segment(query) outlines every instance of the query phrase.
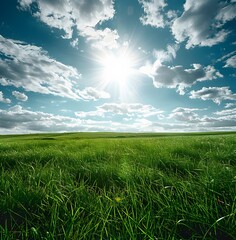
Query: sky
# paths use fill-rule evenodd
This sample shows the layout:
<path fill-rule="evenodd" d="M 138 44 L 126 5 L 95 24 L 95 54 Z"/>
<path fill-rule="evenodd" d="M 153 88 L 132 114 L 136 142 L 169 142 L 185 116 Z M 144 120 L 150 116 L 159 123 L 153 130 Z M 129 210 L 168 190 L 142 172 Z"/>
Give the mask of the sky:
<path fill-rule="evenodd" d="M 0 134 L 19 134 L 24 133 L 100 131 L 129 132 L 181 132 L 204 131 L 236 131 L 236 14 L 236 0 L 180 0 L 176 1 L 166 0 L 2 0 L 0 4 Z"/>

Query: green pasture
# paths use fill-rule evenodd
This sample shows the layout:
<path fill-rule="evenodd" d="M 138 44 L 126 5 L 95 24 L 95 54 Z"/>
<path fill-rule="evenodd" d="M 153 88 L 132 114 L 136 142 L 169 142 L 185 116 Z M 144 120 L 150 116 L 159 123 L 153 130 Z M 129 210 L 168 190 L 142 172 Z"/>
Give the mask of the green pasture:
<path fill-rule="evenodd" d="M 0 135 L 0 239 L 47 239 L 90 240 L 95 239 L 108 240 L 151 239 L 155 240 L 178 239 L 213 239 L 232 240 L 236 238 L 236 132 L 222 132 L 218 133 L 206 133 L 184 134 L 84 133 L 13 135 Z"/>

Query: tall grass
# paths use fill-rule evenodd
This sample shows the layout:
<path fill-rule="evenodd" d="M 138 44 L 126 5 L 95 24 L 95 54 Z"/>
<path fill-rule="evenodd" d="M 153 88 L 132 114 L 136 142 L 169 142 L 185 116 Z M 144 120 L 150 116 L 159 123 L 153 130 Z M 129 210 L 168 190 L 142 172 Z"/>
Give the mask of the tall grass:
<path fill-rule="evenodd" d="M 90 134 L 59 134 L 12 136 L 0 136 L 0 239 L 123 239 L 228 239 L 236 239 L 236 143 L 236 134 L 184 135 L 153 135 L 117 134 Z"/>

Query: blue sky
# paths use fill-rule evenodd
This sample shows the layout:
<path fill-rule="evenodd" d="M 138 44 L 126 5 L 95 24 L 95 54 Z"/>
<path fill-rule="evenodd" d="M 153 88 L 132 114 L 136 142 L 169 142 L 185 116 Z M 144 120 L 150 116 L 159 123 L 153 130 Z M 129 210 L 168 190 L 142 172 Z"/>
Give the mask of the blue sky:
<path fill-rule="evenodd" d="M 236 130 L 236 86 L 235 82 L 236 72 L 236 1 L 202 0 L 183 0 L 176 1 L 158 0 L 12 0 L 4 0 L 0 4 L 0 134 L 50 132 L 95 131 L 158 132 L 176 132 Z"/>

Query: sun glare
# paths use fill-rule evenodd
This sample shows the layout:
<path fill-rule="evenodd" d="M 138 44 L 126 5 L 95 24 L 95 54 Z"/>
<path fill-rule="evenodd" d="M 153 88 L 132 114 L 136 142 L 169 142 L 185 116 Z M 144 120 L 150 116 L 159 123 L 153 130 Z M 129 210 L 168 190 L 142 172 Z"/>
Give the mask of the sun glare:
<path fill-rule="evenodd" d="M 120 85 L 123 85 L 128 79 L 132 73 L 133 69 L 132 59 L 130 55 L 126 54 L 116 55 L 112 55 L 112 54 L 104 57 L 102 61 L 102 79 L 108 83 L 116 83 Z"/>
<path fill-rule="evenodd" d="M 119 99 L 119 100 L 126 101 L 134 99 L 135 92 L 134 90 L 137 85 L 131 84 L 134 83 L 134 77 L 138 75 L 139 73 L 138 67 L 140 58 L 138 57 L 137 53 L 126 47 L 121 48 L 114 51 L 103 51 L 96 54 L 94 58 L 98 65 L 96 75 L 96 79 L 99 88 L 107 91 L 112 93 L 112 96 Z"/>

